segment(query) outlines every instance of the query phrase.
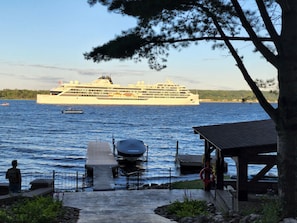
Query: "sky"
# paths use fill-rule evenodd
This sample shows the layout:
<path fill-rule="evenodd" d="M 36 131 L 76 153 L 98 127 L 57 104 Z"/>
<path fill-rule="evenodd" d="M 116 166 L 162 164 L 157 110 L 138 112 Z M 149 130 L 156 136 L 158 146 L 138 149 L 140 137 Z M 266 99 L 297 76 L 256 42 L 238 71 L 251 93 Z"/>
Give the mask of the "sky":
<path fill-rule="evenodd" d="M 161 71 L 157 71 L 150 69 L 146 60 L 141 62 L 113 60 L 109 62 L 95 63 L 89 60 L 85 60 L 83 54 L 102 44 L 107 42 L 123 31 L 134 27 L 137 21 L 133 18 L 108 12 L 106 8 L 98 4 L 90 8 L 86 0 L 25 0 L 2 0 L 0 10 L 0 89 L 15 89 L 48 90 L 58 86 L 58 82 L 67 82 L 77 80 L 83 83 L 91 82 L 103 75 L 110 75 L 115 83 L 123 86 L 141 81 L 150 84 L 171 80 L 176 83 L 183 85 L 190 89 L 213 90 L 245 90 L 249 89 L 239 70 L 236 66 L 234 59 L 229 55 L 227 50 L 212 50 L 211 45 L 204 42 L 179 51 L 170 51 L 166 68 Z M 251 53 L 252 47 L 250 43 L 244 43 L 239 47 L 240 51 L 244 56 L 244 60 L 249 71 L 253 78 L 268 79 L 276 76 L 276 71 L 273 67 L 257 54 Z"/>

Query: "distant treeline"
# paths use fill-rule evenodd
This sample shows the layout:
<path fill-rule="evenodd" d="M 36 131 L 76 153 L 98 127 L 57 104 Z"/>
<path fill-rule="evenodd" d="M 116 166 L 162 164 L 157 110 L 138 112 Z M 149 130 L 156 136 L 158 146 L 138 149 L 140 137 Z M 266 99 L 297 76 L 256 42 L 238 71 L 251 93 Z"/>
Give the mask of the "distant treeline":
<path fill-rule="evenodd" d="M 13 89 L 15 90 L 7 89 L 2 89 L 4 90 L 0 90 L 0 99 L 26 99 L 35 100 L 37 94 L 48 94 L 49 92 L 50 91 L 40 90 L 25 90 Z"/>
<path fill-rule="evenodd" d="M 191 90 L 192 93 L 196 93 L 198 92 L 200 100 L 203 101 L 208 101 L 227 102 L 256 102 L 257 100 L 255 96 L 252 91 L 246 90 Z M 276 102 L 279 95 L 275 92 L 265 91 L 263 93 L 266 99 L 271 102 Z"/>
<path fill-rule="evenodd" d="M 251 102 L 257 101 L 252 91 L 244 90 L 231 91 L 227 90 L 191 90 L 192 93 L 198 93 L 201 100 L 202 101 L 209 101 L 226 102 L 230 101 L 239 102 L 246 102 L 253 101 Z M 0 90 L 0 99 L 26 99 L 35 100 L 37 94 L 49 94 L 49 90 L 22 90 L 14 89 L 16 90 L 6 89 L 2 89 L 4 90 Z M 278 97 L 276 93 L 266 91 L 264 94 L 265 96 L 269 101 L 276 102 Z"/>

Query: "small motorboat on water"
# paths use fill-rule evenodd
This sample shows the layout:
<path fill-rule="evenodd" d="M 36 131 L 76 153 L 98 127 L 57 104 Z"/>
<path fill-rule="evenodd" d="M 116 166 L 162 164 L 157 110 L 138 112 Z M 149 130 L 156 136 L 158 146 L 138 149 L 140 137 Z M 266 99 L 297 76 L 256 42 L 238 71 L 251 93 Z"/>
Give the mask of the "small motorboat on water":
<path fill-rule="evenodd" d="M 84 111 L 80 109 L 68 108 L 70 109 L 66 109 L 62 110 L 62 113 L 65 114 L 83 114 L 84 112 Z"/>
<path fill-rule="evenodd" d="M 145 152 L 147 151 L 147 147 L 142 140 L 141 140 L 130 138 L 131 139 L 121 140 L 116 143 L 116 147 L 118 156 L 122 157 L 123 160 L 130 161 L 136 161 L 141 157 L 142 157 Z"/>
<path fill-rule="evenodd" d="M 5 103 L 1 103 L 1 106 L 7 106 L 11 105 L 7 102 Z"/>

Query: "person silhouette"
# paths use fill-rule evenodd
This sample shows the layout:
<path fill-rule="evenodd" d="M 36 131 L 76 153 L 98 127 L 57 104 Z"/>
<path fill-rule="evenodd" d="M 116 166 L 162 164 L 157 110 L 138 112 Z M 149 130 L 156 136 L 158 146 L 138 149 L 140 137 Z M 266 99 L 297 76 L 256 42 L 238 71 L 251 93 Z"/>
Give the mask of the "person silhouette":
<path fill-rule="evenodd" d="M 21 173 L 20 169 L 17 168 L 17 160 L 13 160 L 12 163 L 12 168 L 9 168 L 6 173 L 6 179 L 10 180 L 9 181 L 9 191 L 12 193 L 20 193 L 21 191 Z"/>

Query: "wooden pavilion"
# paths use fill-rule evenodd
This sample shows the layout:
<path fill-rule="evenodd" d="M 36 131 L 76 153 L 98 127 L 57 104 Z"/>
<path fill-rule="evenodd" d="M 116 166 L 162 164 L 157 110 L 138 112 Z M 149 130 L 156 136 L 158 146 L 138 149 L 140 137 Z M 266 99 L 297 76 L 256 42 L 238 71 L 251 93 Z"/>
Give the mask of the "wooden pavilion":
<path fill-rule="evenodd" d="M 199 134 L 201 139 L 204 139 L 205 143 L 205 161 L 210 161 L 211 153 L 215 151 L 216 163 L 216 177 L 217 181 L 216 188 L 222 190 L 226 184 L 232 184 L 231 181 L 224 180 L 224 157 L 230 157 L 236 162 L 237 174 L 236 181 L 233 181 L 233 185 L 236 191 L 236 196 L 240 202 L 248 200 L 248 193 L 260 193 L 269 189 L 277 189 L 277 182 L 265 181 L 263 179 L 264 175 L 276 164 L 277 140 L 277 133 L 275 129 L 275 126 L 272 120 L 262 120 L 260 121 L 256 121 L 232 123 L 208 126 L 193 127 L 194 133 Z M 248 169 L 248 164 L 259 164 L 265 167 L 249 180 Z"/>

